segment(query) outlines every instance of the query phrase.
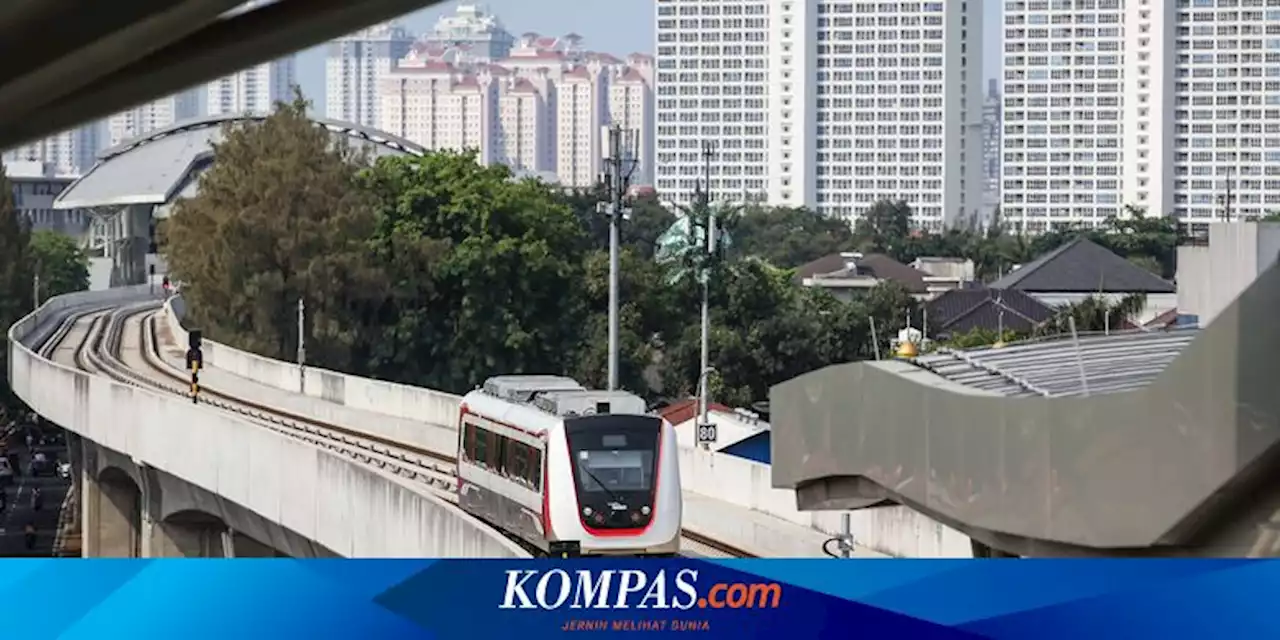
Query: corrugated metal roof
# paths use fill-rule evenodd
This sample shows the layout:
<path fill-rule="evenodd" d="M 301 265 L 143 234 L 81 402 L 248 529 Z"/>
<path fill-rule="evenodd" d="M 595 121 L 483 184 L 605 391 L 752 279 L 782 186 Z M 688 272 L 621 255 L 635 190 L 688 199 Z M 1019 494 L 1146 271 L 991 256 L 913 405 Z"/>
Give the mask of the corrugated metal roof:
<path fill-rule="evenodd" d="M 266 116 L 217 116 L 186 121 L 110 148 L 99 154 L 99 162 L 88 172 L 59 195 L 54 204 L 54 209 L 68 209 L 136 204 L 163 204 L 173 198 L 177 190 L 187 183 L 188 173 L 212 152 L 211 144 L 221 139 L 222 125 L 231 121 L 262 120 Z M 345 135 L 367 145 L 376 154 L 399 154 L 420 155 L 425 152 L 423 148 L 407 140 L 382 132 L 353 124 L 314 118 L 313 123 L 338 135 Z"/>
<path fill-rule="evenodd" d="M 1069 337 L 1013 344 L 1004 347 L 967 350 L 944 350 L 915 359 L 914 363 L 959 384 L 1013 397 L 1058 396 L 1084 396 L 1085 387 L 1081 380 L 1080 361 L 1084 364 L 1084 380 L 1091 395 L 1131 390 L 1151 383 L 1199 333 L 1198 328 L 1162 332 L 1143 332 L 1080 337 L 1078 358 L 1075 343 Z"/>

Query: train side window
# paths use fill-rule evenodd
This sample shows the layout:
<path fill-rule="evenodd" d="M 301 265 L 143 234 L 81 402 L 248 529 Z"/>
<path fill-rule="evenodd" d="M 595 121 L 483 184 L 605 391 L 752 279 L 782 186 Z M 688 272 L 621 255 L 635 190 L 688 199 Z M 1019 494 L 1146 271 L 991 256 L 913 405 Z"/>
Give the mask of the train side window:
<path fill-rule="evenodd" d="M 512 441 L 507 444 L 507 452 L 506 467 L 508 478 L 521 484 L 527 484 L 527 446 L 520 442 Z"/>
<path fill-rule="evenodd" d="M 474 453 L 471 460 L 482 466 L 489 467 L 489 453 L 490 451 L 489 442 L 491 434 L 483 429 L 475 428 L 476 432 L 474 442 Z"/>
<path fill-rule="evenodd" d="M 464 426 L 463 451 L 465 460 L 472 461 L 475 459 L 475 451 L 476 431 L 475 427 L 472 423 L 466 422 Z"/>
<path fill-rule="evenodd" d="M 534 491 L 542 491 L 542 475 L 543 453 L 541 449 L 531 448 L 530 451 L 528 471 L 528 479 Z"/>
<path fill-rule="evenodd" d="M 490 436 L 492 440 L 493 450 L 490 457 L 491 461 L 491 468 L 501 475 L 506 475 L 506 451 L 509 445 L 508 438 L 499 434 L 491 433 Z"/>

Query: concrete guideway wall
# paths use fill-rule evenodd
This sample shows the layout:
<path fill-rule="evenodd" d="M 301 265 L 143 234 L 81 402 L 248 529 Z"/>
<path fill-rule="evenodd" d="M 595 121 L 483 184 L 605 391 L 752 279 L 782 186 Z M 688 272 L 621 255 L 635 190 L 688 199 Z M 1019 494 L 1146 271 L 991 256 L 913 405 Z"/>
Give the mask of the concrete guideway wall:
<path fill-rule="evenodd" d="M 794 491 L 773 488 L 771 466 L 747 459 L 694 447 L 681 447 L 680 452 L 681 481 L 685 491 L 705 495 L 736 506 L 756 511 L 831 535 L 840 534 L 842 527 L 841 513 L 833 511 L 798 511 Z M 906 507 L 894 506 L 859 510 L 851 513 L 851 531 L 858 545 L 895 557 L 946 558 L 972 557 L 972 549 L 969 537 Z M 740 529 L 734 529 L 732 539 L 748 548 L 759 549 L 787 548 L 787 541 L 776 538 L 786 532 L 764 528 Z M 696 511 L 685 514 L 685 526 L 708 535 L 725 529 L 725 524 L 702 519 Z"/>
<path fill-rule="evenodd" d="M 296 364 L 271 359 L 205 340 L 205 362 L 222 370 L 286 392 L 302 393 L 325 402 L 314 403 L 315 416 L 324 416 L 327 402 L 426 423 L 420 431 L 407 432 L 392 425 L 364 424 L 359 427 L 375 435 L 448 454 L 456 449 L 456 420 L 461 398 L 447 393 L 307 367 L 305 374 Z M 683 488 L 734 506 L 749 509 L 833 535 L 841 531 L 840 513 L 797 511 L 794 492 L 772 488 L 770 466 L 725 454 L 682 447 L 680 462 Z M 971 557 L 970 538 L 905 507 L 886 507 L 852 513 L 852 530 L 859 544 L 889 555 L 905 557 Z M 727 534 L 711 536 L 735 541 L 754 549 L 786 549 L 784 541 L 772 539 L 786 533 L 757 527 L 726 530 L 718 515 L 686 509 L 685 526 L 708 535 L 725 530 Z M 181 323 L 180 297 L 165 306 L 165 319 L 175 340 L 185 345 L 187 332 Z"/>
<path fill-rule="evenodd" d="M 10 381 L 15 393 L 44 417 L 104 447 L 130 455 L 135 460 L 231 500 L 342 555 L 352 557 L 527 557 L 518 546 L 423 488 L 239 418 L 171 396 L 133 387 L 42 359 L 20 340 L 44 322 L 54 320 L 62 311 L 83 305 L 136 299 L 141 295 L 136 289 L 78 293 L 53 299 L 10 328 Z"/>
<path fill-rule="evenodd" d="M 456 419 L 461 397 L 433 390 L 308 368 L 304 377 L 298 365 L 270 359 L 206 340 L 205 356 L 210 365 L 268 386 L 297 394 L 301 387 L 306 395 L 323 401 L 427 423 L 422 432 L 373 434 L 444 453 L 456 449 Z M 833 535 L 841 531 L 840 513 L 802 512 L 796 510 L 794 492 L 772 488 L 770 466 L 732 456 L 693 448 L 682 448 L 680 461 L 683 488 L 736 506 L 753 510 Z M 859 544 L 890 555 L 905 557 L 969 557 L 972 553 L 969 538 L 906 507 L 886 507 L 852 513 L 852 530 Z M 176 341 L 186 343 L 186 334 L 174 305 L 167 303 L 165 317 Z M 701 522 L 697 512 L 686 513 L 686 526 L 694 531 L 711 532 L 724 528 L 715 522 Z M 773 535 L 767 530 L 756 528 L 743 543 L 756 545 L 751 548 L 778 548 L 775 544 L 752 537 Z M 324 402 L 316 403 L 317 415 L 323 415 Z M 364 425 L 368 428 L 385 429 L 387 425 Z"/>
<path fill-rule="evenodd" d="M 320 401 L 311 406 L 315 418 L 332 423 L 342 422 L 326 408 L 334 403 L 353 409 L 394 416 L 418 423 L 411 427 L 397 423 L 383 423 L 361 426 L 372 435 L 441 453 L 450 453 L 457 449 L 456 428 L 461 400 L 460 396 L 429 389 L 359 377 L 313 367 L 302 368 L 296 364 L 268 358 L 205 339 L 201 341 L 206 364 L 257 383 L 292 393 L 300 393 Z M 187 345 L 188 335 L 181 322 L 180 297 L 165 304 L 165 321 L 177 345 Z"/>

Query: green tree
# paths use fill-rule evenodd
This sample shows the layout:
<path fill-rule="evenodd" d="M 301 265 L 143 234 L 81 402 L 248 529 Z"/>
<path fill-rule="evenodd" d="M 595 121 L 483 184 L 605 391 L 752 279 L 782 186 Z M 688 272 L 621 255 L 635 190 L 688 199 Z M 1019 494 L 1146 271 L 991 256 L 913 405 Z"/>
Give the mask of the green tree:
<path fill-rule="evenodd" d="M 88 289 L 89 283 L 88 257 L 73 238 L 64 234 L 49 230 L 40 230 L 32 233 L 30 238 L 31 258 L 39 275 L 40 289 L 40 300 L 46 300 L 51 297 Z"/>
<path fill-rule="evenodd" d="M 745 210 L 731 230 L 740 254 L 759 257 L 779 267 L 791 268 L 834 253 L 851 249 L 855 244 L 852 230 L 846 220 L 822 215 L 812 210 L 803 208 L 754 206 Z"/>
<path fill-rule="evenodd" d="M 882 253 L 901 260 L 906 258 L 907 240 L 912 234 L 911 208 L 904 202 L 879 201 L 873 204 L 857 221 L 854 232 L 860 250 L 867 253 Z"/>
<path fill-rule="evenodd" d="M 239 122 L 225 125 L 221 142 L 215 144 L 213 165 L 201 176 L 197 196 L 179 202 L 164 231 L 162 244 L 174 276 L 182 281 L 192 322 L 211 337 L 272 358 L 292 359 L 297 348 L 296 310 L 299 299 L 305 300 L 308 361 L 325 367 L 348 368 L 369 347 L 360 334 L 360 322 L 385 295 L 386 285 L 368 264 L 366 243 L 375 222 L 366 194 L 356 186 L 356 173 L 365 164 L 363 156 L 312 123 L 306 116 L 307 104 L 299 95 L 292 104 L 279 104 L 271 116 L 259 122 Z"/>
<path fill-rule="evenodd" d="M 647 396 L 661 386 L 654 373 L 658 365 L 663 337 L 681 328 L 691 313 L 676 313 L 677 288 L 667 287 L 664 269 L 652 259 L 639 254 L 635 247 L 625 247 L 620 256 L 619 381 L 622 387 Z M 569 374 L 584 384 L 601 388 L 607 386 L 608 350 L 608 318 L 609 264 L 607 251 L 599 250 L 586 255 L 582 290 L 584 309 L 588 311 Z"/>
<path fill-rule="evenodd" d="M 30 255 L 29 226 L 15 206 L 12 187 L 5 174 L 4 167 L 0 163 L 0 331 L 4 332 L 5 339 L 0 350 L 0 403 L 10 405 L 17 403 L 10 391 L 8 378 L 9 374 L 8 362 L 9 348 L 7 341 L 8 329 L 32 308 L 33 273 Z"/>
<path fill-rule="evenodd" d="M 1036 331 L 1041 335 L 1062 335 L 1070 332 L 1070 322 L 1074 319 L 1076 331 L 1080 333 L 1122 330 L 1127 322 L 1131 322 L 1146 308 L 1146 296 L 1142 294 L 1131 294 L 1113 302 L 1102 296 L 1090 296 L 1078 302 L 1059 306 L 1054 316 Z"/>
<path fill-rule="evenodd" d="M 621 246 L 632 248 L 638 255 L 652 257 L 657 239 L 675 220 L 676 216 L 670 211 L 652 194 L 635 197 L 628 197 L 626 204 L 630 209 L 629 218 L 622 222 L 619 232 Z M 601 184 L 590 188 L 562 191 L 557 198 L 577 216 L 586 231 L 584 238 L 588 249 L 608 249 L 610 240 L 609 217 L 599 210 L 600 203 L 609 202 L 609 192 L 605 185 Z"/>
<path fill-rule="evenodd" d="M 504 165 L 481 166 L 473 153 L 437 152 L 421 157 L 383 158 L 363 175 L 361 182 L 376 202 L 376 230 L 368 242 L 373 255 L 393 286 L 369 324 L 376 328 L 366 370 L 375 375 L 433 388 L 461 392 L 497 373 L 562 373 L 568 369 L 576 348 L 584 311 L 581 290 L 585 238 L 581 222 L 550 185 L 531 179 L 516 181 Z"/>

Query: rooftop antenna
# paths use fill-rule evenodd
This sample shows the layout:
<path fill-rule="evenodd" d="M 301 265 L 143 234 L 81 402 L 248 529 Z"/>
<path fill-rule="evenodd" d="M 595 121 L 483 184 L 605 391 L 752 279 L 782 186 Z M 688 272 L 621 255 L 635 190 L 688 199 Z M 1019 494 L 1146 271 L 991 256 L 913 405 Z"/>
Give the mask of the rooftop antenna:
<path fill-rule="evenodd" d="M 1071 333 L 1079 371 L 1082 392 L 1084 397 L 1090 397 L 1085 367 L 1074 315 L 1068 315 L 1068 322 Z"/>

